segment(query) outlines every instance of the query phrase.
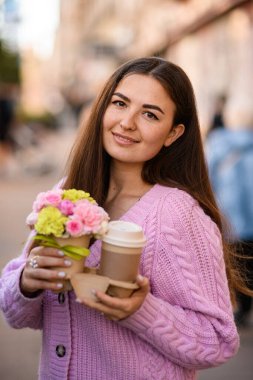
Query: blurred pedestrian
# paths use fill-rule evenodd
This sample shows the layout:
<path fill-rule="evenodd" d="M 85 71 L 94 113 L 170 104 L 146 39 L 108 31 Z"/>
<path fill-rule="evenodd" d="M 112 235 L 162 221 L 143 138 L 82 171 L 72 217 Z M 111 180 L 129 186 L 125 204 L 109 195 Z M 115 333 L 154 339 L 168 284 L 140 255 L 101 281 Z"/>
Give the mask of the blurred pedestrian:
<path fill-rule="evenodd" d="M 215 100 L 213 116 L 211 120 L 210 129 L 210 131 L 215 129 L 217 128 L 224 127 L 224 114 L 223 116 L 224 109 L 226 102 L 226 95 L 224 94 L 219 94 Z"/>
<path fill-rule="evenodd" d="M 20 257 L 11 261 L 5 268 L 1 279 L 0 294 L 0 305 L 8 322 L 15 328 L 29 327 L 43 330 L 43 344 L 40 365 L 40 379 L 81 379 L 94 380 L 153 379 L 194 380 L 198 369 L 220 365 L 236 354 L 239 344 L 239 338 L 233 317 L 232 303 L 234 288 L 242 284 L 231 259 L 231 253 L 223 238 L 223 229 L 219 212 L 212 192 L 207 173 L 193 89 L 185 72 L 176 65 L 160 58 L 154 57 L 132 60 L 119 67 L 106 83 L 92 108 L 86 124 L 80 129 L 71 157 L 66 178 L 63 187 L 87 190 L 109 214 L 112 220 L 120 219 L 137 223 L 142 226 L 148 242 L 141 255 L 140 274 L 137 279 L 140 288 L 127 298 L 119 298 L 94 290 L 94 294 L 99 302 L 86 299 L 77 300 L 73 291 L 57 294 L 49 290 L 61 289 L 62 272 L 58 273 L 54 268 L 69 265 L 58 250 L 33 245 L 29 240 Z M 101 242 L 97 241 L 90 246 L 91 253 L 85 262 L 90 267 L 99 267 Z"/>
<path fill-rule="evenodd" d="M 238 256 L 238 262 L 245 277 L 248 287 L 253 290 L 253 104 L 246 108 L 245 104 L 240 106 L 231 103 L 225 114 L 225 120 L 228 127 L 222 126 L 211 130 L 206 141 L 206 148 L 207 158 L 212 185 L 217 198 L 218 203 L 231 226 L 231 233 L 227 238 L 230 243 L 235 245 Z M 238 291 L 237 296 L 238 307 L 235 316 L 236 322 L 239 326 L 248 324 L 252 307 L 252 297 Z M 239 256 L 243 256 L 240 260 Z"/>
<path fill-rule="evenodd" d="M 11 129 L 13 125 L 15 118 L 15 114 L 14 101 L 12 97 L 12 90 L 11 85 L 4 84 L 0 84 L 0 148 L 2 152 L 2 155 L 9 155 L 11 151 L 12 147 L 11 138 Z"/>

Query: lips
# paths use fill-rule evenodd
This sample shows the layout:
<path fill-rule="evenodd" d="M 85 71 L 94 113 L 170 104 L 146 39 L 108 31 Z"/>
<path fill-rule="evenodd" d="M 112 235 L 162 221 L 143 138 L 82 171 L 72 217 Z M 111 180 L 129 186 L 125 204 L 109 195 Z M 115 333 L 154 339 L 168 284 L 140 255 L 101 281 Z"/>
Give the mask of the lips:
<path fill-rule="evenodd" d="M 131 137 L 124 135 L 114 132 L 112 132 L 113 135 L 117 141 L 120 141 L 124 143 L 138 143 L 141 141 L 131 138 L 133 137 Z"/>

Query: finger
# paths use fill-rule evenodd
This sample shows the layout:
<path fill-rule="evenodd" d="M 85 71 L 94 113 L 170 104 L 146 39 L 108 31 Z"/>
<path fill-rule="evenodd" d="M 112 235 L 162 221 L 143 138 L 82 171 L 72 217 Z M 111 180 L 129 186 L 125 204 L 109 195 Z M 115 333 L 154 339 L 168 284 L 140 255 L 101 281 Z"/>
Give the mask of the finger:
<path fill-rule="evenodd" d="M 59 258 L 59 257 L 52 256 L 34 255 L 33 254 L 28 257 L 27 262 L 27 267 L 32 267 L 33 269 L 37 267 L 41 268 L 58 267 L 70 267 L 72 264 L 71 260 L 67 258 L 63 257 Z"/>
<path fill-rule="evenodd" d="M 23 284 L 23 289 L 31 293 L 40 290 L 59 290 L 63 288 L 63 283 L 61 282 L 51 282 L 43 280 L 33 279 L 35 280 L 31 279 L 29 281 L 25 281 Z"/>
<path fill-rule="evenodd" d="M 115 309 L 129 313 L 136 310 L 143 302 L 150 289 L 149 282 L 148 278 L 138 275 L 136 281 L 140 288 L 133 292 L 130 297 L 124 298 L 112 297 L 98 290 L 94 290 L 94 293 L 98 301 L 111 308 Z"/>
<path fill-rule="evenodd" d="M 148 278 L 138 275 L 136 281 L 136 282 L 139 286 L 139 288 L 134 291 L 131 296 L 131 298 L 136 299 L 144 299 L 149 292 L 150 290 L 150 286 Z"/>
<path fill-rule="evenodd" d="M 30 252 L 31 255 L 47 256 L 54 257 L 64 257 L 64 252 L 61 251 L 57 249 L 53 248 L 40 246 L 35 246 L 37 247 L 32 248 Z"/>
<path fill-rule="evenodd" d="M 136 279 L 136 283 L 140 286 L 140 289 L 144 291 L 144 292 L 149 291 L 149 282 L 148 278 L 145 277 L 139 274 Z"/>
<path fill-rule="evenodd" d="M 62 273 L 61 274 L 56 271 L 47 270 L 43 269 L 34 269 L 24 268 L 22 273 L 20 285 L 23 292 L 27 293 L 31 293 L 35 292 L 39 290 L 58 290 L 63 288 L 63 284 L 62 280 L 67 275 Z"/>
<path fill-rule="evenodd" d="M 100 311 L 104 312 L 107 316 L 116 317 L 117 321 L 119 319 L 125 318 L 131 314 L 139 308 L 139 305 L 144 301 L 144 297 L 139 299 L 135 299 L 131 297 L 124 298 L 112 297 L 98 290 L 99 291 L 93 290 L 94 294 L 97 298 L 98 302 L 93 303 L 91 299 L 85 299 L 84 302 L 87 306 L 95 308 Z"/>
<path fill-rule="evenodd" d="M 64 270 L 54 270 L 42 268 L 28 269 L 28 273 L 25 275 L 31 279 L 36 279 L 41 280 L 52 281 L 61 280 L 66 278 L 67 274 Z"/>
<path fill-rule="evenodd" d="M 112 308 L 115 308 L 120 309 L 122 305 L 123 302 L 124 304 L 124 299 L 116 297 L 113 297 L 99 290 L 95 290 L 94 288 L 93 292 L 99 302 L 101 302 L 106 305 Z"/>

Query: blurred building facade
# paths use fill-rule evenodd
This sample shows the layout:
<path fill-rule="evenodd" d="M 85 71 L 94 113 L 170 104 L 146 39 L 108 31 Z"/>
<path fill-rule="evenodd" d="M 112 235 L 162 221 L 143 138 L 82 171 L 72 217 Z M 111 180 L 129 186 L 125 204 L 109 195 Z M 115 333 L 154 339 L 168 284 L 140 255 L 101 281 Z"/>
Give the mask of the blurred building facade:
<path fill-rule="evenodd" d="M 115 0 L 60 0 L 60 20 L 56 35 L 54 53 L 50 60 L 34 66 L 31 71 L 31 61 L 35 59 L 30 52 L 24 55 L 22 74 L 25 86 L 29 80 L 29 89 L 23 98 L 24 107 L 30 110 L 34 107 L 31 94 L 41 94 L 38 98 L 42 104 L 36 104 L 36 110 L 54 106 L 59 110 L 66 103 L 78 111 L 95 96 L 100 86 L 108 76 L 119 64 L 128 59 L 141 56 L 158 55 L 181 65 L 191 78 L 195 90 L 203 132 L 207 128 L 212 114 L 215 101 L 218 95 L 226 93 L 231 104 L 248 102 L 253 96 L 253 78 L 252 74 L 253 64 L 253 0 L 123 0 L 119 1 Z M 40 86 L 40 92 L 33 87 L 31 73 L 35 70 L 40 70 L 39 76 L 34 74 L 34 87 Z"/>

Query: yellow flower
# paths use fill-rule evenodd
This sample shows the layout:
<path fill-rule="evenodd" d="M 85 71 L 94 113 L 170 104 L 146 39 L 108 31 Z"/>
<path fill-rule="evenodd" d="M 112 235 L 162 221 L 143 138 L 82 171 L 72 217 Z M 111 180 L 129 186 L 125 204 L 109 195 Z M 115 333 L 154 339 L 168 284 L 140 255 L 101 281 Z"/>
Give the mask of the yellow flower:
<path fill-rule="evenodd" d="M 36 231 L 40 234 L 46 235 L 50 235 L 51 234 L 57 237 L 61 237 L 65 230 L 65 222 L 66 222 L 68 218 L 66 216 L 62 215 L 60 211 L 56 208 L 52 206 L 49 206 L 44 208 L 39 212 L 37 223 L 36 222 L 35 227 Z"/>
<path fill-rule="evenodd" d="M 75 202 L 79 200 L 86 199 L 92 203 L 96 203 L 96 201 L 91 197 L 89 193 L 82 190 L 70 189 L 69 190 L 65 190 L 64 189 L 62 198 L 65 199 L 69 200 L 73 202 Z"/>

